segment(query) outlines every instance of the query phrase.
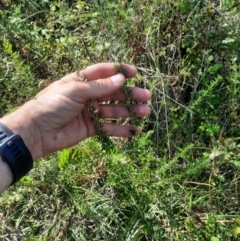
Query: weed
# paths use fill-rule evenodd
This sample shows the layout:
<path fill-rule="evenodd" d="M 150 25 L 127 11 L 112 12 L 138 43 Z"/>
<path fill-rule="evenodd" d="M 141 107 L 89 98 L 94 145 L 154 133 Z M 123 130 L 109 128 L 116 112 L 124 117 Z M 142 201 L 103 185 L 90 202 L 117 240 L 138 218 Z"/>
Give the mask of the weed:
<path fill-rule="evenodd" d="M 239 104 L 240 100 L 239 85 L 239 1 L 216 0 L 202 1 L 138 0 L 126 1 L 114 0 L 96 1 L 20 1 L 16 4 L 12 1 L 2 1 L 0 13 L 0 49 L 0 71 L 1 115 L 26 101 L 38 91 L 38 84 L 48 80 L 53 81 L 67 72 L 78 70 L 90 64 L 103 61 L 134 64 L 138 70 L 138 77 L 127 81 L 129 85 L 136 85 L 150 89 L 153 95 L 151 103 L 152 112 L 150 116 L 139 122 L 132 111 L 132 107 L 135 103 L 130 100 L 131 93 L 128 87 L 123 87 L 128 98 L 126 104 L 131 116 L 130 123 L 144 126 L 144 134 L 127 140 L 108 138 L 103 133 L 76 146 L 51 155 L 37 162 L 34 170 L 17 184 L 4 193 L 0 200 L 0 239 L 5 240 L 156 240 L 239 240 Z M 97 129 L 101 130 L 103 122 L 99 120 L 98 112 L 92 107 L 93 121 L 97 124 Z M 117 71 L 125 74 L 120 64 L 116 64 Z"/>

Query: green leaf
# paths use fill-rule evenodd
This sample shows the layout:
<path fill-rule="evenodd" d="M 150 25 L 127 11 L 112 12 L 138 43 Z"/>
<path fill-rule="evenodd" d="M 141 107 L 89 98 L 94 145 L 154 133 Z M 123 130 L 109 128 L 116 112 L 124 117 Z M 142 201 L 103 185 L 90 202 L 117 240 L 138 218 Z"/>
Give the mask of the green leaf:
<path fill-rule="evenodd" d="M 84 7 L 85 3 L 84 1 L 77 1 L 77 2 L 76 6 L 82 8 L 80 7 Z"/>
<path fill-rule="evenodd" d="M 212 236 L 214 237 L 211 237 L 210 241 L 220 241 L 220 239 L 216 237 Z"/>
<path fill-rule="evenodd" d="M 232 161 L 233 164 L 234 164 L 235 167 L 238 169 L 240 168 L 240 163 L 239 160 L 236 160 L 236 161 Z M 236 222 L 240 225 L 240 218 L 236 219 Z M 237 221 L 238 220 L 238 221 Z"/>
<path fill-rule="evenodd" d="M 19 182 L 24 183 L 28 183 L 29 184 L 33 182 L 33 179 L 32 178 L 28 176 L 25 176 L 19 180 L 21 181 Z"/>
<path fill-rule="evenodd" d="M 240 225 L 240 218 L 236 218 L 235 222 L 239 225 Z"/>
<path fill-rule="evenodd" d="M 211 65 L 208 69 L 208 72 L 211 74 L 215 73 L 223 66 L 220 64 L 216 64 L 212 66 Z"/>
<path fill-rule="evenodd" d="M 233 227 L 233 231 L 234 235 L 239 235 L 240 233 L 240 227 L 238 226 L 234 228 Z"/>
<path fill-rule="evenodd" d="M 227 38 L 222 41 L 222 43 L 226 44 L 235 42 L 235 39 L 227 37 Z"/>
<path fill-rule="evenodd" d="M 210 215 L 208 218 L 208 223 L 210 224 L 214 224 L 216 221 L 216 216 L 214 215 Z"/>
<path fill-rule="evenodd" d="M 208 61 L 211 62 L 214 58 L 211 54 L 208 58 Z"/>
<path fill-rule="evenodd" d="M 40 239 L 29 237 L 30 238 L 26 238 L 22 241 L 42 241 Z"/>
<path fill-rule="evenodd" d="M 69 161 L 69 158 L 70 154 L 69 149 L 62 149 L 64 150 L 60 151 L 59 157 L 58 166 L 60 169 L 63 169 Z"/>

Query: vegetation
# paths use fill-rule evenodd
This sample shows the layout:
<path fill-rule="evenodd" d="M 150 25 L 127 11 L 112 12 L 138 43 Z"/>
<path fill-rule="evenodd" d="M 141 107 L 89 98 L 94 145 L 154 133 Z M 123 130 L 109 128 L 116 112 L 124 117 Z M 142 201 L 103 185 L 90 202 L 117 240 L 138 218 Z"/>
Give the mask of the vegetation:
<path fill-rule="evenodd" d="M 128 84 L 149 88 L 153 94 L 151 102 L 152 114 L 140 123 L 144 128 L 144 134 L 129 140 L 113 138 L 94 137 L 72 148 L 60 151 L 36 162 L 34 170 L 17 184 L 4 193 L 0 199 L 0 239 L 33 241 L 46 240 L 99 240 L 150 241 L 156 240 L 217 241 L 240 240 L 240 171 L 240 107 L 240 80 L 239 63 L 240 31 L 239 0 L 233 0 L 160 0 L 101 0 L 69 1 L 4 0 L 0 1 L 0 114 L 3 115 L 25 102 L 38 92 L 42 85 L 55 80 L 67 73 L 94 63 L 106 61 L 131 63 L 138 68 L 138 76 Z"/>

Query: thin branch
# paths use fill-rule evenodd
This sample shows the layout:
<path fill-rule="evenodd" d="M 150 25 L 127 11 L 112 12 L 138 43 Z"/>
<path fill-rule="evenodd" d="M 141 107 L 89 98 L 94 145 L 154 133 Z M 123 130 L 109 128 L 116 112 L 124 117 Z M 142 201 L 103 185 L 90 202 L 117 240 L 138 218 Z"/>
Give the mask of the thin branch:
<path fill-rule="evenodd" d="M 216 12 L 223 18 L 226 23 L 232 27 L 234 26 L 228 21 L 228 20 L 224 14 L 219 11 L 219 9 L 218 9 L 214 6 L 212 5 L 210 1 L 206 0 L 206 2 L 210 5 L 212 9 Z"/>

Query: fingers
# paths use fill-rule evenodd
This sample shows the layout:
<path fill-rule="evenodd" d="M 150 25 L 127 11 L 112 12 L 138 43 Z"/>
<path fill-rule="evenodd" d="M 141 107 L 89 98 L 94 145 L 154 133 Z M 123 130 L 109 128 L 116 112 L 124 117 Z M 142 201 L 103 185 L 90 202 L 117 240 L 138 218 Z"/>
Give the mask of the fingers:
<path fill-rule="evenodd" d="M 107 104 L 109 105 L 100 105 L 99 110 L 99 111 L 100 118 L 124 118 L 131 117 L 132 114 L 131 113 L 127 108 L 125 105 L 113 105 Z M 148 105 L 144 104 L 142 105 L 134 105 L 132 108 L 132 113 L 134 113 L 134 116 L 137 117 L 144 117 L 149 115 L 150 113 L 150 108 Z"/>
<path fill-rule="evenodd" d="M 110 100 L 125 100 L 129 98 L 126 94 L 123 89 L 116 88 L 116 86 L 120 87 L 123 83 L 114 86 L 110 80 L 109 82 L 109 78 L 118 75 L 117 70 L 113 63 L 101 63 L 90 66 L 85 69 L 81 71 L 81 75 L 87 78 L 90 82 L 79 82 L 79 78 L 76 73 L 76 72 L 69 75 L 64 76 L 61 80 L 53 83 L 48 87 L 39 93 L 36 97 L 38 97 L 52 90 L 56 89 L 60 90 L 64 90 L 68 89 L 70 91 L 67 95 L 72 91 L 75 87 L 69 89 L 70 86 L 66 86 L 65 84 L 69 85 L 71 83 L 81 83 L 82 87 L 78 88 L 78 95 L 84 95 L 88 98 L 84 98 L 85 100 L 89 98 L 98 98 L 98 102 L 102 102 Z M 148 90 L 144 90 L 140 88 L 133 87 L 128 89 L 131 91 L 130 95 L 132 100 L 141 101 L 147 101 L 151 98 L 151 94 Z M 121 64 L 121 68 L 128 79 L 135 76 L 137 72 L 135 67 L 125 64 Z M 100 89 L 105 90 L 100 93 Z M 85 93 L 84 92 L 85 90 L 89 90 Z M 95 80 L 93 84 L 92 80 Z M 87 85 L 86 83 L 92 83 Z M 99 95 L 95 94 L 99 93 Z"/>
<path fill-rule="evenodd" d="M 122 87 L 126 80 L 125 77 L 121 74 L 116 74 L 116 75 L 109 77 L 111 78 L 102 79 L 98 79 L 94 81 L 84 82 L 85 83 L 79 82 L 74 82 L 71 88 L 73 88 L 73 91 L 78 93 L 79 97 L 79 101 L 86 101 L 90 99 L 97 99 L 107 95 L 109 95 L 114 92 L 118 89 Z"/>
<path fill-rule="evenodd" d="M 125 137 L 130 137 L 141 134 L 142 130 L 142 128 L 131 125 L 120 125 L 108 123 L 103 123 L 105 124 L 102 124 L 101 130 L 106 136 Z M 132 115 L 125 105 L 100 105 L 99 108 L 99 119 L 103 119 L 107 118 L 112 119 L 132 117 Z M 144 117 L 150 114 L 150 107 L 147 105 L 134 105 L 133 108 L 133 112 L 135 117 Z M 98 134 L 96 128 L 95 128 L 88 134 L 93 135 Z"/>
<path fill-rule="evenodd" d="M 141 127 L 137 127 L 132 125 L 124 125 L 124 126 L 112 124 L 103 124 L 103 128 L 102 129 L 106 136 L 124 137 L 130 137 L 141 134 L 142 130 L 142 128 Z"/>
<path fill-rule="evenodd" d="M 88 79 L 89 81 L 104 78 L 108 78 L 118 73 L 116 68 L 113 63 L 99 63 L 101 64 L 96 64 L 88 67 L 85 69 L 81 71 L 81 75 L 82 75 Z M 135 76 L 137 72 L 136 68 L 130 65 L 125 64 L 121 64 L 121 68 L 123 71 L 126 78 L 131 78 Z"/>
<path fill-rule="evenodd" d="M 100 64 L 95 64 L 90 66 L 83 70 L 81 70 L 79 74 L 85 78 L 89 81 L 108 78 L 114 75 L 118 74 L 118 72 L 114 64 L 115 63 L 98 63 Z M 136 68 L 130 65 L 125 64 L 121 64 L 121 68 L 123 71 L 126 78 L 131 78 L 135 76 L 137 72 Z M 75 81 L 79 81 L 79 78 L 77 72 L 67 75 L 60 80 L 63 82 L 68 82 L 73 80 Z"/>
<path fill-rule="evenodd" d="M 128 91 L 130 95 L 131 99 L 131 100 L 142 101 L 147 101 L 151 99 L 151 93 L 149 90 L 140 88 L 138 87 L 128 87 Z M 99 102 L 103 102 L 113 100 L 119 100 L 121 101 L 128 100 L 129 96 L 126 94 L 124 89 L 122 88 L 111 94 L 110 95 L 104 96 L 98 99 Z"/>
<path fill-rule="evenodd" d="M 104 124 L 100 124 L 102 133 L 107 136 L 124 137 L 130 137 L 141 134 L 143 128 L 132 125 L 120 125 L 109 123 L 102 123 Z M 99 130 L 96 128 L 96 124 L 95 121 L 93 121 L 92 117 L 88 110 L 88 108 L 89 107 L 85 106 L 83 114 L 88 131 L 88 137 L 91 136 L 97 135 Z M 96 121 L 100 121 L 99 119 Z"/>

